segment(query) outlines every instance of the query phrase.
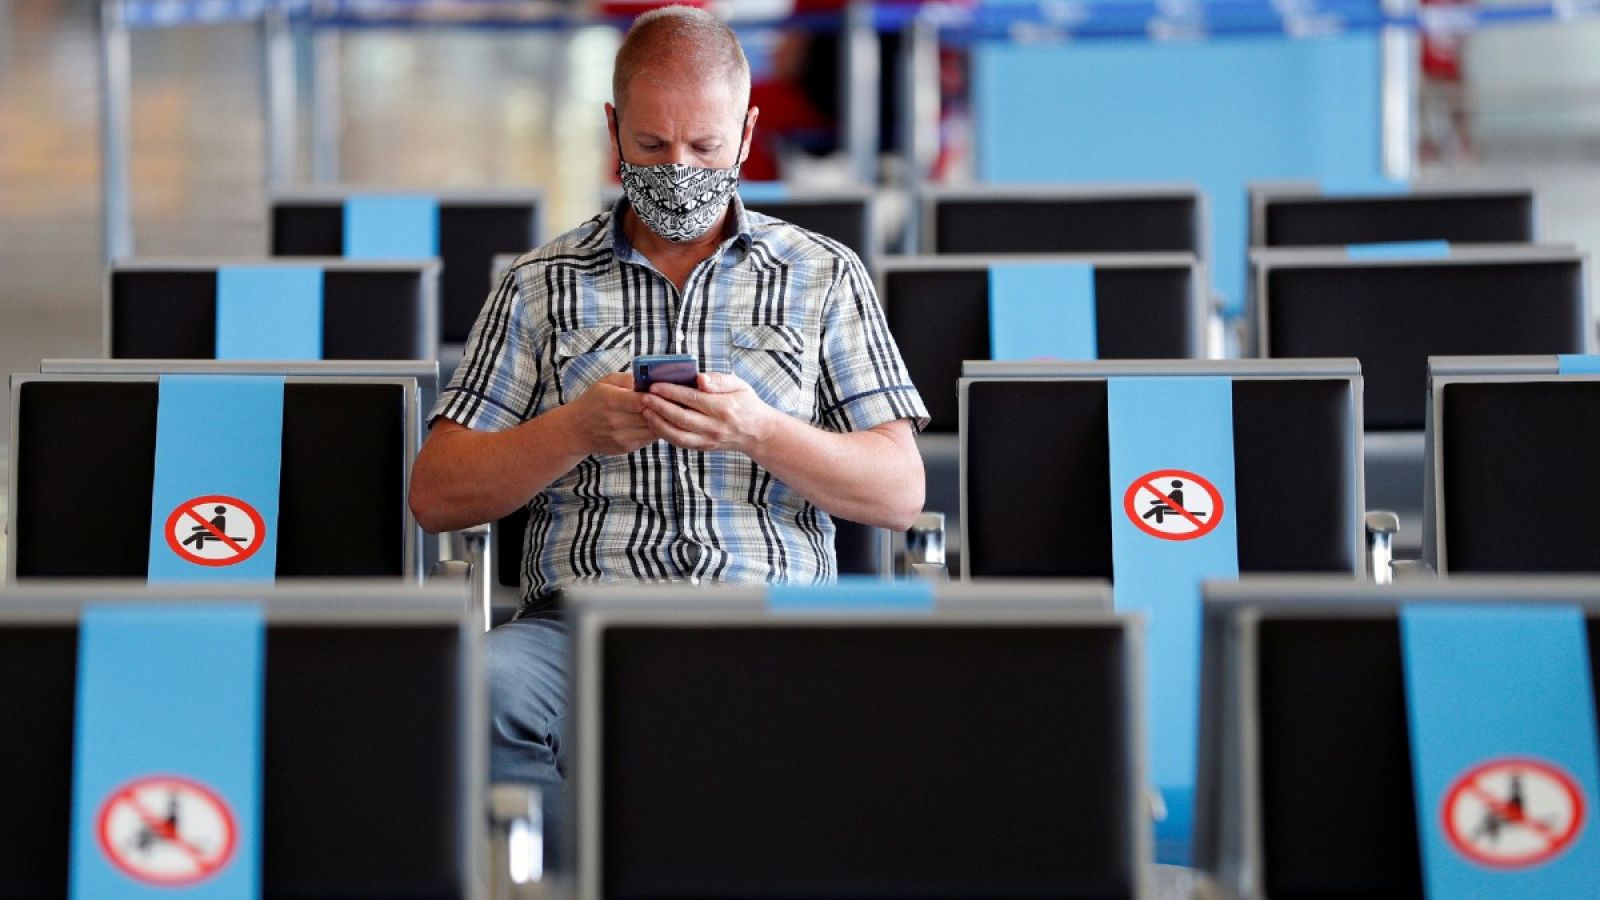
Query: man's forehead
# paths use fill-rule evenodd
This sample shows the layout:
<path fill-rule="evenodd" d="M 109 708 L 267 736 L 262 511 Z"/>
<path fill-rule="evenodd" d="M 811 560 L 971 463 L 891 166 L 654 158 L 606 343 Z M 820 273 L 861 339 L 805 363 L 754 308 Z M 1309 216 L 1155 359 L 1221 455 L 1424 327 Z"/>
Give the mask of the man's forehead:
<path fill-rule="evenodd" d="M 666 95 L 670 99 L 671 95 L 681 95 L 684 99 L 699 98 L 713 100 L 724 98 L 733 101 L 741 86 L 735 72 L 710 70 L 673 61 L 641 65 L 636 69 L 623 88 L 630 97 L 643 92 Z"/>
<path fill-rule="evenodd" d="M 619 98 L 619 108 L 636 127 L 644 127 L 647 120 L 664 117 L 675 119 L 702 119 L 709 123 L 725 124 L 724 119 L 738 120 L 744 110 L 743 97 L 736 96 L 736 88 L 725 80 L 707 76 L 703 73 L 673 73 L 663 70 L 641 70 L 627 86 L 626 98 Z"/>

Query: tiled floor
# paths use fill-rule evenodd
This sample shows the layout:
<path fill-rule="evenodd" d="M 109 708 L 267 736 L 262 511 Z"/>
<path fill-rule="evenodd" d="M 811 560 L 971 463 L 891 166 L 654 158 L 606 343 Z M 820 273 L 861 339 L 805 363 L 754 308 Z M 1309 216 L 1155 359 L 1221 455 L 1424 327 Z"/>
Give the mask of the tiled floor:
<path fill-rule="evenodd" d="M 343 38 L 344 180 L 379 184 L 540 184 L 551 201 L 550 227 L 558 229 L 587 215 L 601 177 L 604 137 L 599 105 L 607 98 L 615 34 L 595 28 L 562 41 L 545 34 L 496 32 L 352 33 Z M 40 358 L 97 355 L 102 337 L 95 35 L 90 0 L 0 0 L 0 372 L 35 370 Z M 260 56 L 256 32 L 245 25 L 137 33 L 133 39 L 134 83 L 132 163 L 137 250 L 144 255 L 255 255 L 265 248 Z M 1539 153 L 1537 164 L 1525 150 L 1499 155 L 1487 147 L 1488 162 L 1457 172 L 1429 171 L 1424 176 L 1529 182 L 1541 188 L 1543 237 L 1600 252 L 1600 163 L 1591 152 Z M 9 391 L 0 402 L 0 443 L 9 436 Z M 302 140 L 299 170 L 305 173 L 309 156 Z M 5 507 L 5 479 L 0 476 L 0 515 Z"/>

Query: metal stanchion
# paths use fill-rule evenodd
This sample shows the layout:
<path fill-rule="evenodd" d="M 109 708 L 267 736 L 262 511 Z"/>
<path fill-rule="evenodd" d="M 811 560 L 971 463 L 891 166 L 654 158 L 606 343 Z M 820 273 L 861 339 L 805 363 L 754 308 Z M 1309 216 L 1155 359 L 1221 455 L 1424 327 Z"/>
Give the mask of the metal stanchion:
<path fill-rule="evenodd" d="M 920 189 L 927 176 L 938 147 L 939 137 L 939 70 L 938 51 L 939 39 L 937 25 L 923 13 L 919 13 L 902 33 L 899 66 L 901 148 L 905 158 L 902 175 L 909 203 L 902 246 L 905 253 L 923 252 L 922 217 Z"/>
<path fill-rule="evenodd" d="M 1389 178 L 1408 181 L 1414 174 L 1415 164 L 1417 91 L 1416 61 L 1419 53 L 1417 34 L 1409 29 L 1390 26 L 1383 29 L 1381 37 L 1382 93 L 1382 123 L 1383 171 Z"/>
<path fill-rule="evenodd" d="M 465 557 L 470 563 L 470 601 L 477 609 L 483 630 L 487 632 L 493 625 L 493 611 L 492 607 L 495 579 L 495 564 L 491 525 L 485 524 L 460 531 L 465 547 Z"/>
<path fill-rule="evenodd" d="M 541 794 L 537 787 L 521 784 L 496 784 L 490 786 L 488 809 L 490 821 L 490 862 L 489 897 L 493 900 L 545 897 L 545 854 Z"/>
<path fill-rule="evenodd" d="M 906 547 L 907 573 L 912 577 L 942 581 L 949 580 L 945 552 L 945 515 L 934 511 L 920 514 L 914 525 L 906 532 Z"/>
<path fill-rule="evenodd" d="M 296 94 L 297 86 L 294 41 L 287 14 L 281 6 L 271 5 L 263 14 L 261 25 L 263 48 L 263 85 L 265 182 L 269 189 L 279 188 L 293 181 L 295 164 L 296 134 Z"/>
<path fill-rule="evenodd" d="M 131 217 L 129 178 L 129 115 L 131 100 L 130 42 L 123 0 L 104 0 L 101 6 L 99 28 L 100 50 L 100 119 L 103 251 L 103 259 L 106 264 L 131 256 L 134 250 Z"/>
<path fill-rule="evenodd" d="M 841 55 L 840 84 L 848 86 L 842 93 L 846 111 L 843 141 L 849 155 L 853 176 L 861 184 L 876 184 L 879 137 L 879 93 L 881 60 L 873 4 L 864 0 L 853 0 L 841 24 L 841 42 L 847 51 Z"/>
<path fill-rule="evenodd" d="M 311 38 L 312 54 L 312 82 L 310 86 L 311 119 L 310 124 L 311 151 L 310 156 L 311 180 L 316 183 L 336 183 L 341 177 L 342 116 L 342 61 L 343 39 L 338 29 L 313 27 Z M 320 14 L 323 4 L 319 4 L 314 11 Z"/>
<path fill-rule="evenodd" d="M 1385 585 L 1393 583 L 1393 541 L 1399 527 L 1398 517 L 1393 512 L 1376 510 L 1366 512 L 1364 523 L 1367 539 L 1370 576 L 1375 584 Z"/>

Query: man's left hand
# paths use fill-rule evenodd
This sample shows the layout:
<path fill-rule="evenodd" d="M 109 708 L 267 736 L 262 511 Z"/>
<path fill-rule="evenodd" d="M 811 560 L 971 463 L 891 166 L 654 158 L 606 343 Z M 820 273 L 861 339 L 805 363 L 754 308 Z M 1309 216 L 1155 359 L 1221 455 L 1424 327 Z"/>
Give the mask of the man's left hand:
<path fill-rule="evenodd" d="M 765 403 L 745 381 L 729 373 L 701 373 L 698 378 L 698 390 L 668 383 L 655 383 L 645 399 L 643 417 L 657 435 L 680 448 L 705 451 L 716 450 L 733 450 L 746 453 L 763 442 L 780 414 Z"/>

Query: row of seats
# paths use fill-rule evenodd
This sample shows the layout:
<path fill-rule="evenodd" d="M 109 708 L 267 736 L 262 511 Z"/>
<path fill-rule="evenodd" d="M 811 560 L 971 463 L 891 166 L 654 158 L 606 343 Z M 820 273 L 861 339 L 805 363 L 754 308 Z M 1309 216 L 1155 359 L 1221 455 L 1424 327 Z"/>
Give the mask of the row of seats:
<path fill-rule="evenodd" d="M 1365 378 L 1354 360 L 1245 360 L 1237 361 L 967 363 L 961 386 L 961 512 L 967 546 L 960 569 L 965 576 L 1111 577 L 1111 495 L 1108 491 L 1107 381 L 1114 377 L 1231 378 L 1240 570 L 1263 572 L 1361 572 L 1364 519 L 1361 410 Z M 1426 468 L 1424 563 L 1437 574 L 1600 571 L 1600 549 L 1574 516 L 1600 496 L 1586 461 L 1600 435 L 1600 381 L 1553 355 L 1520 357 L 1434 357 L 1430 361 L 1424 452 Z"/>
<path fill-rule="evenodd" d="M 1370 391 L 1364 414 L 1368 431 L 1417 431 L 1422 427 L 1422 365 L 1429 355 L 1517 355 L 1584 352 L 1591 344 L 1582 254 L 1561 248 L 1509 247 L 1453 251 L 1447 258 L 1366 259 L 1327 249 L 1257 255 L 1258 313 L 1253 322 L 1253 355 L 1265 358 L 1357 357 L 1363 364 Z M 882 303 L 907 365 L 930 407 L 932 433 L 956 432 L 954 385 L 964 360 L 991 359 L 996 272 L 1015 268 L 1085 265 L 1092 268 L 1097 359 L 1206 358 L 1208 353 L 1204 269 L 1194 257 L 1173 254 L 1031 255 L 1020 260 L 993 254 L 882 258 L 876 269 Z M 437 314 L 438 264 L 364 262 L 320 259 L 323 307 L 321 357 L 327 359 L 434 359 L 440 348 L 431 324 Z M 111 358 L 204 359 L 221 357 L 217 343 L 217 278 L 228 262 L 136 260 L 112 266 L 107 293 L 105 350 Z M 1516 315 L 1506 316 L 1504 297 L 1517 296 Z M 474 294 L 482 305 L 485 279 Z"/>
<path fill-rule="evenodd" d="M 1114 613 L 1104 586 L 1066 582 L 978 582 L 940 587 L 919 608 L 844 612 L 749 588 L 725 594 L 658 589 L 645 604 L 634 592 L 578 591 L 576 713 L 588 724 L 572 770 L 584 822 L 577 879 L 580 896 L 1331 897 L 1517 896 L 1484 865 L 1448 888 L 1424 874 L 1432 846 L 1453 830 L 1461 843 L 1514 868 L 1533 865 L 1515 831 L 1545 842 L 1576 828 L 1572 808 L 1531 788 L 1497 834 L 1481 831 L 1484 816 L 1447 823 L 1434 813 L 1415 768 L 1417 694 L 1401 621 L 1413 609 L 1534 613 L 1562 607 L 1580 615 L 1591 646 L 1600 629 L 1596 579 L 1441 581 L 1381 587 L 1346 578 L 1279 576 L 1207 583 L 1204 590 L 1196 826 L 1199 883 L 1174 868 L 1152 867 L 1148 767 L 1143 752 L 1147 637 L 1136 617 Z M 1598 885 L 1592 846 L 1568 855 L 1564 896 L 1588 895 Z M 1593 730 L 1594 696 L 1569 698 Z M 1539 817 L 1538 834 L 1516 816 Z M 1485 797 L 1505 789 L 1484 779 Z M 1581 669 L 1600 665 L 1591 650 Z M 1587 816 L 1580 791 L 1575 819 Z M 639 739 L 671 732 L 672 741 Z"/>
<path fill-rule="evenodd" d="M 10 533 L 12 575 L 138 577 L 144 573 L 153 471 L 158 377 L 172 371 L 287 374 L 279 574 L 420 576 L 436 557 L 404 505 L 405 480 L 421 437 L 422 411 L 437 387 L 428 363 L 192 363 L 109 361 L 46 361 L 40 374 L 13 377 L 15 431 Z M 1247 569 L 1359 571 L 1363 512 L 1360 412 L 1364 378 L 1353 361 L 1042 362 L 969 364 L 961 386 L 960 501 L 968 548 L 960 570 L 972 576 L 1110 576 L 1105 383 L 1110 376 L 1233 377 L 1235 450 L 1241 486 L 1241 532 Z M 1428 561 L 1440 571 L 1585 570 L 1600 568 L 1593 546 L 1560 510 L 1581 510 L 1593 499 L 1581 462 L 1596 438 L 1593 385 L 1582 376 L 1561 376 L 1556 356 L 1520 358 L 1435 358 L 1426 437 Z M 98 534 L 93 553 L 67 536 Z"/>
<path fill-rule="evenodd" d="M 751 588 L 574 589 L 574 784 L 579 812 L 576 868 L 536 896 L 625 897 L 712 896 L 1174 897 L 1175 871 L 1152 866 L 1148 768 L 1140 749 L 1144 639 L 1137 617 L 1113 612 L 1109 589 L 1089 582 L 993 581 L 927 587 L 918 602 Z M 1592 645 L 1600 630 L 1595 579 L 1442 581 L 1380 587 L 1345 578 L 1267 577 L 1205 586 L 1196 865 L 1229 897 L 1424 897 L 1424 820 L 1417 819 L 1400 617 L 1417 604 L 1581 609 Z M 507 818 L 502 843 L 530 806 L 487 809 L 478 762 L 484 728 L 475 646 L 457 591 L 330 586 L 209 590 L 210 599 L 260 604 L 266 611 L 261 896 L 484 897 L 484 816 Z M 0 761 L 29 775 L 7 797 L 13 815 L 30 823 L 0 847 L 0 892 L 19 898 L 65 894 L 74 732 L 77 625 L 83 609 L 193 598 L 177 588 L 111 589 L 78 584 L 0 590 L 0 652 L 14 739 L 0 744 Z"/>
<path fill-rule="evenodd" d="M 900 251 L 925 254 L 1089 254 L 1154 253 L 1189 254 L 1204 264 L 1210 258 L 1204 197 L 1190 186 L 930 188 L 919 195 L 912 208 L 924 238 Z M 1404 193 L 1325 193 L 1314 185 L 1267 183 L 1252 188 L 1251 244 L 1253 248 L 1334 246 L 1428 240 L 1464 244 L 1527 244 L 1535 241 L 1534 198 L 1530 190 L 1457 187 L 1416 188 Z M 496 254 L 518 253 L 541 242 L 542 201 L 537 191 L 495 190 L 430 192 L 438 208 L 432 255 L 442 259 L 438 336 L 446 345 L 463 342 L 483 300 L 483 278 Z M 781 190 L 757 183 L 744 189 L 747 205 L 839 239 L 874 267 L 886 248 L 882 237 L 885 206 L 867 189 Z M 352 198 L 373 196 L 360 188 L 302 188 L 277 194 L 271 200 L 269 254 L 276 256 L 368 256 L 383 249 L 352 246 L 345 233 L 345 208 Z"/>

